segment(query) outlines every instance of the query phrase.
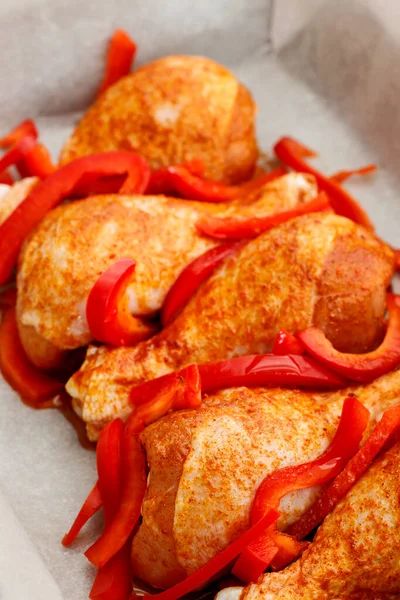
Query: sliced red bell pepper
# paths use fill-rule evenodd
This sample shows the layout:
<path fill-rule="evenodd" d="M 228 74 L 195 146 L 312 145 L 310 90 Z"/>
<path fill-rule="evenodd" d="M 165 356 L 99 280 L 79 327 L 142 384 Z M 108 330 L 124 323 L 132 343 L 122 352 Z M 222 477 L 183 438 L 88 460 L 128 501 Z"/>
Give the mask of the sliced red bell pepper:
<path fill-rule="evenodd" d="M 366 213 L 353 197 L 339 185 L 309 165 L 304 159 L 305 154 L 301 150 L 301 144 L 295 140 L 289 137 L 283 137 L 278 141 L 274 147 L 275 154 L 280 161 L 294 170 L 312 174 L 316 178 L 319 188 L 327 193 L 330 202 L 334 211 L 338 214 L 348 218 L 364 226 L 369 229 L 374 230 L 373 225 Z"/>
<path fill-rule="evenodd" d="M 163 416 L 171 409 L 178 410 L 189 408 L 198 408 L 201 404 L 201 382 L 198 367 L 195 365 L 190 365 L 179 371 L 168 374 L 142 384 L 132 389 L 130 395 L 130 402 L 136 406 L 135 415 L 136 419 L 145 426 Z"/>
<path fill-rule="evenodd" d="M 330 445 L 318 459 L 296 466 L 285 467 L 266 477 L 257 490 L 253 504 L 251 515 L 252 523 L 256 523 L 269 509 L 278 509 L 280 501 L 286 494 L 297 490 L 324 484 L 329 481 L 341 471 L 349 460 L 357 452 L 369 419 L 369 412 L 355 397 L 347 397 L 344 402 L 341 416 L 336 433 Z M 268 559 L 272 551 L 271 543 L 264 539 L 267 548 L 263 550 L 263 540 L 256 540 L 248 546 L 238 560 L 232 573 L 246 581 L 253 581 L 258 578 L 270 563 L 262 563 L 261 557 L 265 555 Z M 268 533 L 272 538 L 272 542 L 281 551 L 281 555 L 275 566 L 283 567 L 292 560 L 305 548 L 304 544 L 299 544 L 294 540 L 290 540 L 289 535 L 276 531 L 276 524 L 269 528 Z M 250 571 L 252 579 L 247 579 L 245 567 L 252 566 Z M 262 550 L 260 555 L 260 545 Z"/>
<path fill-rule="evenodd" d="M 174 196 L 176 191 L 173 185 L 172 179 L 168 167 L 157 169 L 151 172 L 148 188 L 146 190 L 146 194 L 158 195 L 158 194 Z M 182 165 L 190 171 L 194 176 L 203 177 L 204 171 L 204 164 L 202 160 L 198 159 L 193 159 L 186 162 Z"/>
<path fill-rule="evenodd" d="M 34 407 L 40 408 L 42 403 L 46 400 L 53 398 L 60 393 L 64 386 L 61 382 L 43 373 L 31 364 L 26 355 L 20 340 L 17 325 L 15 307 L 11 307 L 3 313 L 0 326 L 0 369 L 4 378 L 9 384 L 21 397 L 29 402 Z"/>
<path fill-rule="evenodd" d="M 142 502 L 146 489 L 146 463 L 144 453 L 141 446 L 138 434 L 141 429 L 138 425 L 133 412 L 128 419 L 125 427 L 122 446 L 122 459 L 123 485 L 121 503 L 117 513 L 112 521 L 106 528 L 100 538 L 84 553 L 88 560 L 98 568 L 102 567 L 124 546 L 138 521 L 140 515 Z"/>
<path fill-rule="evenodd" d="M 245 583 L 255 582 L 270 564 L 278 552 L 278 546 L 273 542 L 272 538 L 269 534 L 264 532 L 262 535 L 252 541 L 242 552 L 232 568 L 232 574 Z"/>
<path fill-rule="evenodd" d="M 231 255 L 235 253 L 242 247 L 242 243 L 231 243 L 212 248 L 190 263 L 185 267 L 169 290 L 165 299 L 161 312 L 161 319 L 163 327 L 165 327 L 174 320 L 204 281 L 208 279 L 219 264 Z"/>
<path fill-rule="evenodd" d="M 251 217 L 246 219 L 220 218 L 209 216 L 201 218 L 196 224 L 196 228 L 201 234 L 218 239 L 248 239 L 256 237 L 268 230 L 301 215 L 324 211 L 332 209 L 325 193 L 321 192 L 315 199 L 303 204 L 300 204 L 294 208 L 262 217 Z"/>
<path fill-rule="evenodd" d="M 2 310 L 10 308 L 15 306 L 16 304 L 17 295 L 17 291 L 15 287 L 11 287 L 6 290 L 0 293 L 0 310 Z"/>
<path fill-rule="evenodd" d="M 104 509 L 104 520 L 106 528 L 111 524 L 120 507 L 123 480 L 121 447 L 124 433 L 124 423 L 118 418 L 105 426 L 100 435 L 96 452 L 98 476 L 98 482 Z M 130 556 L 130 548 L 127 541 L 124 546 L 102 567 L 98 571 L 89 595 L 92 600 L 127 600 L 132 590 Z"/>
<path fill-rule="evenodd" d="M 62 167 L 37 185 L 26 198 L 0 226 L 0 254 L 2 258 L 0 266 L 0 284 L 5 283 L 11 275 L 21 246 L 24 240 L 34 227 L 38 224 L 48 211 L 56 206 L 65 198 L 71 195 L 83 176 L 90 173 L 98 175 L 100 179 L 108 175 L 128 175 L 119 193 L 143 193 L 148 183 L 150 170 L 145 160 L 133 152 L 108 152 L 100 154 L 96 154 L 80 158 Z M 9 165 L 2 166 L 1 162 L 5 157 L 0 160 L 0 172 Z M 23 138 L 18 144 L 26 143 L 27 138 Z"/>
<path fill-rule="evenodd" d="M 279 518 L 279 512 L 275 510 L 270 510 L 266 515 L 241 536 L 204 565 L 181 582 L 167 590 L 155 595 L 158 600 L 176 600 L 200 587 L 202 587 L 213 577 L 232 562 L 243 550 L 247 546 L 273 523 Z M 151 599 L 154 595 L 145 594 L 144 600 Z"/>
<path fill-rule="evenodd" d="M 304 345 L 307 351 L 319 361 L 338 373 L 352 380 L 367 383 L 388 372 L 397 366 L 400 362 L 400 296 L 393 294 L 387 294 L 387 303 L 389 315 L 388 325 L 385 337 L 381 345 L 370 353 L 359 354 L 342 353 L 334 349 L 331 343 L 326 337 L 322 330 L 312 326 L 296 334 Z"/>
<path fill-rule="evenodd" d="M 122 29 L 118 29 L 114 33 L 110 41 L 106 59 L 106 64 L 105 73 L 97 94 L 99 97 L 105 90 L 125 76 L 129 74 L 136 56 L 137 46 L 126 32 Z"/>
<path fill-rule="evenodd" d="M 65 546 L 70 546 L 74 541 L 83 527 L 90 518 L 99 511 L 102 506 L 102 501 L 99 486 L 97 482 L 86 499 L 68 533 L 63 537 L 62 544 Z"/>
<path fill-rule="evenodd" d="M 130 600 L 132 592 L 131 567 L 130 564 L 130 547 L 127 542 L 120 551 L 114 556 L 98 571 L 89 595 L 90 600 Z"/>
<path fill-rule="evenodd" d="M 23 121 L 18 125 L 10 132 L 5 136 L 0 139 L 0 148 L 8 148 L 12 146 L 23 138 L 27 136 L 34 138 L 36 141 L 38 138 L 38 132 L 37 128 L 35 124 L 31 119 L 28 119 Z"/>
<path fill-rule="evenodd" d="M 280 330 L 275 338 L 272 350 L 272 354 L 277 355 L 302 355 L 305 353 L 305 349 L 302 343 L 292 334 L 285 330 Z"/>
<path fill-rule="evenodd" d="M 377 455 L 384 447 L 400 430 L 400 404 L 385 411 L 381 419 L 375 426 L 372 432 L 356 455 L 351 459 L 343 470 L 309 509 L 304 513 L 300 519 L 288 528 L 287 533 L 301 539 L 310 533 L 314 528 L 320 524 L 323 520 L 347 494 L 355 483 L 361 478 Z"/>
<path fill-rule="evenodd" d="M 256 178 L 235 186 L 231 186 L 201 178 L 194 175 L 185 166 L 173 166 L 168 168 L 172 185 L 181 195 L 184 198 L 200 201 L 211 202 L 225 202 L 255 191 L 267 183 L 272 181 L 286 174 L 286 169 L 281 167 L 270 172 L 263 174 Z"/>
<path fill-rule="evenodd" d="M 119 417 L 105 426 L 100 435 L 96 450 L 96 456 L 98 476 L 98 484 L 104 509 L 104 518 L 106 525 L 110 522 L 118 510 L 121 498 L 122 480 L 121 445 L 124 431 L 124 423 Z"/>
<path fill-rule="evenodd" d="M 364 167 L 358 169 L 346 170 L 342 170 L 330 176 L 330 180 L 340 184 L 345 181 L 349 178 L 355 175 L 361 176 L 368 175 L 373 173 L 377 170 L 377 166 L 375 164 L 371 164 Z"/>
<path fill-rule="evenodd" d="M 238 386 L 259 387 L 270 385 L 304 387 L 320 389 L 344 387 L 347 382 L 336 374 L 320 365 L 310 357 L 296 355 L 278 356 L 271 354 L 253 355 L 239 357 L 218 362 L 199 365 L 199 369 L 201 380 L 202 392 L 210 392 L 218 389 Z"/>
<path fill-rule="evenodd" d="M 24 166 L 24 176 L 36 176 L 42 179 L 44 179 L 54 172 L 56 168 L 52 161 L 51 156 L 47 148 L 42 143 L 38 143 L 27 151 L 22 159 Z"/>
<path fill-rule="evenodd" d="M 140 341 L 148 338 L 157 331 L 157 326 L 131 314 L 129 310 L 129 301 L 127 289 L 132 281 L 136 263 L 132 260 L 127 258 L 118 260 L 100 275 L 89 294 L 86 306 L 86 315 L 89 328 L 93 338 L 106 344 L 117 346 L 133 345 Z"/>
<path fill-rule="evenodd" d="M 395 265 L 396 271 L 400 271 L 400 249 L 398 249 L 392 248 L 393 251 L 395 255 Z"/>
<path fill-rule="evenodd" d="M 18 166 L 21 161 L 23 161 L 25 155 L 30 151 L 36 146 L 36 138 L 30 135 L 26 135 L 16 141 L 14 145 L 0 158 L 0 174 L 4 171 L 9 167 L 16 165 Z"/>
<path fill-rule="evenodd" d="M 0 183 L 3 184 L 12 186 L 14 184 L 14 180 L 8 170 L 4 170 L 4 171 L 0 173 Z"/>

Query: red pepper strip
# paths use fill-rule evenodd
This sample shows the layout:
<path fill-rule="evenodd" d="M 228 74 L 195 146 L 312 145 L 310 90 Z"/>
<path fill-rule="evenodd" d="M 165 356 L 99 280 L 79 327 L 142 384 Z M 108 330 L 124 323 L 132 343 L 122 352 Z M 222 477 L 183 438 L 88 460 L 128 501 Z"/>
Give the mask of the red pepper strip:
<path fill-rule="evenodd" d="M 83 527 L 90 518 L 100 510 L 102 503 L 98 481 L 89 494 L 81 508 L 75 520 L 67 534 L 63 537 L 62 544 L 65 546 L 70 546 L 74 541 Z"/>
<path fill-rule="evenodd" d="M 305 155 L 298 151 L 298 142 L 288 137 L 283 137 L 277 143 L 274 148 L 277 158 L 295 171 L 310 173 L 316 178 L 319 188 L 327 193 L 333 209 L 337 214 L 344 216 L 372 230 L 374 229 L 372 223 L 366 213 L 353 197 L 349 193 L 336 183 L 309 165 L 302 157 Z"/>
<path fill-rule="evenodd" d="M 116 194 L 121 187 L 125 178 L 124 176 L 113 176 L 99 179 L 98 175 L 94 174 L 89 176 L 84 176 L 76 187 L 71 197 L 78 198 L 85 198 L 92 195 L 111 194 Z"/>
<path fill-rule="evenodd" d="M 194 175 L 184 166 L 173 166 L 168 168 L 173 186 L 184 198 L 201 201 L 210 202 L 225 202 L 242 196 L 258 189 L 267 183 L 272 181 L 286 174 L 287 170 L 282 167 L 268 173 L 263 174 L 256 178 L 236 186 L 231 186 L 201 178 Z"/>
<path fill-rule="evenodd" d="M 330 176 L 330 180 L 340 184 L 345 181 L 349 178 L 355 175 L 364 176 L 373 173 L 377 170 L 377 166 L 375 164 L 371 164 L 364 167 L 358 169 L 346 170 L 342 170 Z"/>
<path fill-rule="evenodd" d="M 128 175 L 119 193 L 143 193 L 147 186 L 150 171 L 146 161 L 134 153 L 130 152 L 107 152 L 100 154 L 95 154 L 80 158 L 62 167 L 37 185 L 25 199 L 3 223 L 0 227 L 0 284 L 5 283 L 11 275 L 21 246 L 24 240 L 34 227 L 38 224 L 48 211 L 56 206 L 65 198 L 71 195 L 83 176 L 90 173 L 97 173 L 100 178 L 109 175 Z M 0 160 L 0 173 L 7 165 L 3 166 L 1 162 L 5 157 Z M 27 137 L 17 144 L 27 143 Z M 24 153 L 28 148 L 24 147 Z"/>
<path fill-rule="evenodd" d="M 102 431 L 98 442 L 96 454 L 99 486 L 104 508 L 104 519 L 106 527 L 110 524 L 117 513 L 120 505 L 122 489 L 122 468 L 121 445 L 124 432 L 124 423 L 118 418 L 108 424 Z M 127 600 L 132 590 L 131 578 L 130 555 L 128 543 L 126 543 L 123 548 L 104 565 L 98 571 L 89 596 L 93 600 Z"/>
<path fill-rule="evenodd" d="M 49 151 L 43 144 L 39 143 L 25 153 L 22 160 L 24 173 L 23 176 L 36 176 L 42 179 L 44 179 L 54 172 L 56 168 L 52 161 Z M 19 163 L 18 167 L 19 171 L 21 166 Z"/>
<path fill-rule="evenodd" d="M 178 372 L 171 373 L 140 385 L 131 390 L 130 401 L 137 407 L 134 414 L 138 424 L 147 425 L 163 416 L 170 410 L 179 410 L 189 408 L 198 408 L 201 404 L 201 382 L 198 367 L 195 365 L 191 365 Z"/>
<path fill-rule="evenodd" d="M 27 135 L 19 140 L 0 158 L 0 174 L 9 167 L 17 164 L 23 159 L 27 152 L 31 150 L 36 144 L 36 139 L 31 136 Z"/>
<path fill-rule="evenodd" d="M 177 600 L 188 593 L 200 587 L 203 587 L 206 583 L 234 560 L 242 551 L 246 547 L 255 539 L 260 536 L 267 527 L 277 520 L 279 516 L 279 512 L 275 510 L 271 510 L 246 532 L 204 565 L 181 582 L 170 588 L 154 596 L 158 600 Z M 144 600 L 147 600 L 153 597 L 151 594 L 144 594 Z"/>
<path fill-rule="evenodd" d="M 269 509 L 277 509 L 281 500 L 286 494 L 298 490 L 324 484 L 333 478 L 341 471 L 352 456 L 357 452 L 369 419 L 369 412 L 355 397 L 347 397 L 344 402 L 341 416 L 336 433 L 331 443 L 318 459 L 293 467 L 283 467 L 265 478 L 257 490 L 253 504 L 251 516 L 252 523 L 256 523 Z M 285 555 L 280 557 L 279 566 L 284 566 L 296 557 L 298 553 L 304 549 L 304 545 L 299 545 L 297 541 L 291 541 L 288 536 L 276 531 L 276 523 L 268 531 L 274 544 L 283 549 Z M 244 552 L 244 558 L 239 558 L 232 573 L 248 582 L 244 568 L 251 562 L 251 557 L 257 554 L 262 540 L 255 540 Z M 270 563 L 262 563 L 260 557 L 254 564 L 250 574 L 258 578 Z M 266 555 L 269 556 L 270 546 L 268 545 Z M 256 563 L 258 568 L 256 573 Z"/>
<path fill-rule="evenodd" d="M 121 445 L 124 429 L 124 423 L 119 417 L 105 426 L 100 435 L 96 450 L 96 454 L 98 477 L 98 484 L 104 508 L 104 517 L 106 525 L 110 522 L 118 510 L 120 501 L 122 482 Z"/>
<path fill-rule="evenodd" d="M 0 173 L 0 182 L 1 184 L 10 185 L 10 186 L 14 184 L 14 180 L 10 173 L 6 170 L 4 170 L 4 171 Z"/>
<path fill-rule="evenodd" d="M 324 368 L 311 358 L 304 356 L 289 355 L 285 356 L 278 356 L 271 354 L 264 355 L 252 355 L 234 358 L 214 363 L 199 365 L 199 369 L 201 380 L 202 392 L 208 392 L 223 388 L 242 386 L 253 387 L 260 387 L 268 385 L 307 387 L 320 389 L 344 387 L 347 382 L 335 373 Z"/>
<path fill-rule="evenodd" d="M 88 598 L 92 600 L 128 600 L 131 598 L 132 588 L 130 558 L 130 546 L 127 542 L 120 551 L 107 562 L 98 572 Z"/>
<path fill-rule="evenodd" d="M 136 263 L 132 259 L 126 258 L 117 261 L 100 275 L 89 294 L 86 306 L 86 315 L 89 328 L 94 339 L 117 347 L 131 345 L 148 338 L 156 332 L 158 326 L 148 323 L 140 318 L 131 315 L 129 309 L 129 301 L 127 289 L 132 281 Z"/>
<path fill-rule="evenodd" d="M 272 350 L 272 354 L 277 355 L 302 355 L 305 353 L 305 349 L 303 345 L 294 335 L 290 333 L 285 330 L 280 330 L 275 338 Z"/>
<path fill-rule="evenodd" d="M 400 296 L 393 294 L 387 294 L 387 303 L 389 316 L 388 325 L 385 337 L 381 345 L 370 353 L 359 354 L 342 353 L 336 350 L 320 329 L 313 327 L 305 329 L 297 334 L 307 351 L 319 361 L 326 365 L 334 371 L 352 380 L 367 383 L 388 372 L 397 366 L 400 362 Z"/>
<path fill-rule="evenodd" d="M 322 522 L 325 517 L 334 509 L 366 471 L 374 459 L 390 439 L 400 431 L 400 404 L 385 411 L 381 419 L 375 426 L 371 434 L 356 455 L 351 459 L 343 470 L 302 517 L 288 528 L 287 533 L 299 539 L 303 538 Z"/>
<path fill-rule="evenodd" d="M 138 427 L 134 412 L 128 419 L 125 428 L 122 445 L 122 457 L 123 487 L 120 507 L 115 517 L 100 537 L 85 553 L 87 559 L 99 569 L 103 566 L 124 546 L 132 532 L 140 516 L 142 502 L 146 489 L 146 463 L 144 454 L 140 443 L 138 434 L 143 427 Z"/>
<path fill-rule="evenodd" d="M 247 219 L 236 219 L 228 218 L 224 219 L 208 216 L 202 218 L 196 224 L 197 230 L 202 234 L 218 239 L 232 239 L 254 238 L 268 230 L 301 215 L 329 210 L 331 207 L 325 192 L 321 192 L 314 200 L 299 205 L 294 208 L 263 217 L 251 217 Z"/>
<path fill-rule="evenodd" d="M 243 582 L 247 583 L 256 581 L 272 561 L 278 552 L 278 548 L 274 543 L 270 535 L 265 533 L 251 542 L 243 551 L 233 566 L 231 573 Z"/>
<path fill-rule="evenodd" d="M 237 252 L 243 245 L 239 243 L 229 243 L 210 249 L 185 267 L 169 290 L 165 299 L 161 312 L 161 321 L 164 328 L 171 323 L 182 310 L 197 290 L 211 275 L 218 265 L 231 255 Z"/>
<path fill-rule="evenodd" d="M 16 288 L 13 287 L 1 292 L 0 297 L 0 310 L 2 310 L 10 308 L 16 306 L 17 292 Z"/>
<path fill-rule="evenodd" d="M 0 148 L 8 148 L 12 146 L 17 142 L 23 138 L 27 136 L 34 138 L 36 141 L 38 138 L 38 131 L 36 126 L 34 122 L 29 119 L 22 122 L 17 126 L 9 133 L 7 135 L 0 139 Z"/>
<path fill-rule="evenodd" d="M 97 94 L 98 96 L 111 86 L 122 78 L 130 73 L 135 57 L 137 49 L 136 45 L 127 33 L 121 29 L 117 29 L 114 33 L 110 41 L 107 55 L 105 73 Z"/>
<path fill-rule="evenodd" d="M 149 184 L 145 194 L 151 194 L 155 195 L 159 194 L 168 195 L 175 195 L 175 189 L 173 185 L 172 180 L 168 167 L 155 170 L 151 172 Z M 204 171 L 204 162 L 200 159 L 192 159 L 192 160 L 185 162 L 182 166 L 186 168 L 194 175 L 199 177 L 203 177 Z"/>
<path fill-rule="evenodd" d="M 15 308 L 13 307 L 5 311 L 2 317 L 0 328 L 0 369 L 4 378 L 15 391 L 23 398 L 35 404 L 39 408 L 41 403 L 47 399 L 53 398 L 61 391 L 64 386 L 61 382 L 41 372 L 29 362 L 21 343 L 19 336 L 16 319 Z"/>

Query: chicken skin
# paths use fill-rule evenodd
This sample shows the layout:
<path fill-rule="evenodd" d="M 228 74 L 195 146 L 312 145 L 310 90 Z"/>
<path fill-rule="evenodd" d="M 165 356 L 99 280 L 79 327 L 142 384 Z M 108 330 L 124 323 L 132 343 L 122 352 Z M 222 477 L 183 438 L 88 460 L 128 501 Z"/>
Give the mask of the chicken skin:
<path fill-rule="evenodd" d="M 350 390 L 371 411 L 369 431 L 384 410 L 398 403 L 400 391 L 400 370 L 384 376 L 367 386 L 362 386 L 336 392 L 315 393 L 282 389 L 258 389 L 236 388 L 225 390 L 204 399 L 201 409 L 172 413 L 146 428 L 141 437 L 149 467 L 149 485 L 142 506 L 142 523 L 133 540 L 132 563 L 137 576 L 157 587 L 169 587 L 197 569 L 243 533 L 249 527 L 252 502 L 258 486 L 267 475 L 283 467 L 301 464 L 316 458 L 326 449 L 332 439 L 338 424 L 344 399 Z M 318 496 L 321 487 L 314 487 L 289 494 L 281 501 L 278 528 L 282 530 L 299 518 Z"/>
<path fill-rule="evenodd" d="M 204 214 L 227 216 L 267 215 L 294 207 L 315 197 L 317 190 L 314 178 L 300 174 L 288 174 L 266 185 L 245 197 L 228 203 L 214 204 L 168 198 L 161 196 L 130 196 L 114 195 L 93 197 L 56 208 L 47 215 L 25 244 L 19 260 L 17 313 L 20 336 L 26 352 L 33 363 L 44 369 L 58 366 L 66 350 L 88 345 L 92 338 L 87 325 L 85 313 L 86 299 L 98 276 L 119 258 L 130 257 L 136 260 L 135 278 L 128 290 L 131 310 L 136 316 L 152 315 L 161 308 L 167 292 L 181 271 L 189 262 L 218 243 L 214 240 L 200 236 L 195 227 L 196 221 Z"/>
<path fill-rule="evenodd" d="M 342 501 L 326 519 L 319 529 L 313 542 L 298 561 L 281 572 L 262 576 L 258 583 L 244 588 L 228 588 L 217 595 L 217 600 L 301 600 L 305 598 L 323 600 L 389 600 L 400 597 L 400 442 L 394 447 L 378 458 Z"/>
<path fill-rule="evenodd" d="M 236 183 L 251 178 L 258 155 L 254 124 L 256 108 L 250 93 L 226 68 L 207 58 L 188 56 L 170 56 L 155 61 L 142 67 L 125 77 L 103 93 L 83 118 L 61 152 L 61 165 L 79 157 L 98 152 L 125 149 L 137 151 L 149 161 L 152 169 L 181 163 L 196 158 L 204 161 L 206 178 L 229 183 Z"/>
<path fill-rule="evenodd" d="M 104 424 L 117 416 L 126 416 L 130 410 L 129 391 L 134 386 L 192 363 L 202 364 L 241 355 L 269 352 L 279 328 L 294 332 L 313 324 L 323 329 L 336 348 L 343 351 L 360 352 L 368 350 L 378 342 L 382 333 L 386 289 L 393 274 L 393 252 L 372 234 L 348 220 L 333 214 L 321 213 L 299 217 L 269 231 L 250 242 L 234 256 L 227 259 L 200 288 L 174 322 L 154 337 L 131 348 L 89 347 L 85 361 L 81 368 L 68 382 L 67 389 L 73 399 L 75 410 L 88 425 L 88 435 L 95 440 Z"/>

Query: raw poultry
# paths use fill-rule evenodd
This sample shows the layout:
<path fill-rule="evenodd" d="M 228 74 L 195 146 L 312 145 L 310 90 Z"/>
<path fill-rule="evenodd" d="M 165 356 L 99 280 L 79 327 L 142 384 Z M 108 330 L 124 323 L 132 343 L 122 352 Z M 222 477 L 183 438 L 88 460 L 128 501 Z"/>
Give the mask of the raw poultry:
<path fill-rule="evenodd" d="M 169 587 L 197 569 L 214 556 L 248 528 L 250 511 L 255 492 L 265 476 L 284 466 L 302 464 L 319 456 L 329 444 L 337 427 L 344 399 L 349 391 L 315 393 L 281 389 L 255 389 L 237 388 L 222 391 L 205 399 L 200 410 L 173 413 L 146 428 L 141 437 L 149 467 L 149 486 L 142 507 L 143 520 L 133 542 L 132 562 L 136 575 L 157 587 Z M 400 388 L 400 370 L 381 377 L 372 384 L 349 389 L 371 412 L 371 425 L 389 407 L 398 403 Z M 278 525 L 279 529 L 283 529 L 302 515 L 317 497 L 320 488 L 310 488 L 286 495 L 280 505 L 281 516 Z"/>
<path fill-rule="evenodd" d="M 258 155 L 254 124 L 256 108 L 250 93 L 226 68 L 207 58 L 188 56 L 170 56 L 155 61 L 136 70 L 105 91 L 85 115 L 61 152 L 61 165 L 78 157 L 98 152 L 121 149 L 139 151 L 154 168 L 177 164 L 196 158 L 204 161 L 206 178 L 231 183 L 244 181 L 252 175 Z"/>
<path fill-rule="evenodd" d="M 210 214 L 221 216 L 245 217 L 249 215 L 266 215 L 292 208 L 315 197 L 316 187 L 313 177 L 294 173 L 283 176 L 242 198 L 227 203 L 217 204 L 187 201 L 159 196 L 136 196 L 106 195 L 89 198 L 58 207 L 47 215 L 24 245 L 20 256 L 17 280 L 18 292 L 17 312 L 20 337 L 31 362 L 42 368 L 51 368 L 60 364 L 67 350 L 88 344 L 92 339 L 85 316 L 86 299 L 98 276 L 119 258 L 130 257 L 137 261 L 135 278 L 128 290 L 131 310 L 135 315 L 153 315 L 161 308 L 166 294 L 180 272 L 189 262 L 218 243 L 214 240 L 201 236 L 194 225 L 201 215 Z"/>
<path fill-rule="evenodd" d="M 322 600 L 395 600 L 400 594 L 400 452 L 400 442 L 377 459 L 377 460 L 343 500 L 327 518 L 319 529 L 313 542 L 298 561 L 281 572 L 263 575 L 259 582 L 244 588 L 229 588 L 217 594 L 217 600 L 298 600 L 306 598 Z"/>
<path fill-rule="evenodd" d="M 268 352 L 280 327 L 293 332 L 314 324 L 323 329 L 335 347 L 342 351 L 365 352 L 381 340 L 385 308 L 385 293 L 393 274 L 394 259 L 392 251 L 371 233 L 342 217 L 327 213 L 296 218 L 265 233 L 249 243 L 233 257 L 228 258 L 198 291 L 174 322 L 151 339 L 132 348 L 89 347 L 84 365 L 68 382 L 67 389 L 72 397 L 75 410 L 88 425 L 88 435 L 95 440 L 104 423 L 119 415 L 126 416 L 130 410 L 129 393 L 133 386 L 189 364 L 211 362 L 240 355 Z"/>

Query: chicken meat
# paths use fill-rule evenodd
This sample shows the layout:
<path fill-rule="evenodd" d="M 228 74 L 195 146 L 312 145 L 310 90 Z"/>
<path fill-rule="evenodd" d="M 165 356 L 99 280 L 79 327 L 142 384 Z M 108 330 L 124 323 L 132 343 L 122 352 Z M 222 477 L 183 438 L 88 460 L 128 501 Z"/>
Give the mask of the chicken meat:
<path fill-rule="evenodd" d="M 376 461 L 342 501 L 326 519 L 318 531 L 313 542 L 298 561 L 286 569 L 278 573 L 264 575 L 258 583 L 244 588 L 228 588 L 217 595 L 217 600 L 301 600 L 305 598 L 319 600 L 394 600 L 400 597 L 400 443 L 397 443 Z"/>
<path fill-rule="evenodd" d="M 392 250 L 369 232 L 345 218 L 330 213 L 320 213 L 299 217 L 269 231 L 250 242 L 234 256 L 227 259 L 199 289 L 173 323 L 154 337 L 131 348 L 89 347 L 84 364 L 66 385 L 76 411 L 87 424 L 90 438 L 95 439 L 106 422 L 118 416 L 125 416 L 130 412 L 129 391 L 134 386 L 192 363 L 202 364 L 236 356 L 270 351 L 275 337 L 280 327 L 293 332 L 314 324 L 322 328 L 335 347 L 342 351 L 363 352 L 374 346 L 381 339 L 385 306 L 385 294 L 393 273 L 394 258 Z"/>
<path fill-rule="evenodd" d="M 135 150 L 145 157 L 153 168 L 157 168 L 185 162 L 195 158 L 204 161 L 206 178 L 231 183 L 247 180 L 253 173 L 258 155 L 254 124 L 256 108 L 250 93 L 225 67 L 207 58 L 191 56 L 169 56 L 157 60 L 138 69 L 106 90 L 89 110 L 63 148 L 61 155 L 61 165 L 78 157 L 98 152 L 123 149 Z"/>
<path fill-rule="evenodd" d="M 133 540 L 132 561 L 135 574 L 155 587 L 168 587 L 181 580 L 204 564 L 249 528 L 252 502 L 258 486 L 267 475 L 283 467 L 305 463 L 318 457 L 327 447 L 336 431 L 344 399 L 350 391 L 370 410 L 370 424 L 366 436 L 383 411 L 399 402 L 400 388 L 400 370 L 381 377 L 371 384 L 334 392 L 314 393 L 303 391 L 280 389 L 254 389 L 240 388 L 224 390 L 205 399 L 201 409 L 172 413 L 146 428 L 141 436 L 149 467 L 148 489 L 142 505 L 142 522 Z M 283 530 L 302 515 L 320 493 L 320 486 L 287 494 L 281 502 L 278 529 Z"/>
<path fill-rule="evenodd" d="M 31 361 L 41 368 L 54 368 L 61 362 L 66 351 L 88 344 L 92 338 L 87 325 L 85 310 L 87 297 L 98 276 L 119 258 L 130 257 L 136 260 L 135 278 L 128 290 L 131 310 L 137 316 L 152 315 L 161 308 L 167 292 L 183 268 L 192 260 L 219 242 L 202 236 L 196 231 L 195 222 L 203 215 L 246 217 L 250 215 L 266 215 L 292 208 L 315 197 L 317 190 L 314 178 L 306 175 L 292 173 L 271 182 L 245 197 L 226 203 L 214 204 L 175 199 L 161 196 L 135 196 L 107 195 L 89 198 L 58 207 L 47 215 L 24 245 L 20 256 L 17 280 L 18 291 L 17 314 L 20 336 L 24 347 Z"/>
<path fill-rule="evenodd" d="M 12 186 L 0 184 L 0 225 L 5 221 L 26 197 L 36 185 L 39 180 L 37 177 L 28 177 L 30 178 L 25 178 L 17 182 Z"/>

